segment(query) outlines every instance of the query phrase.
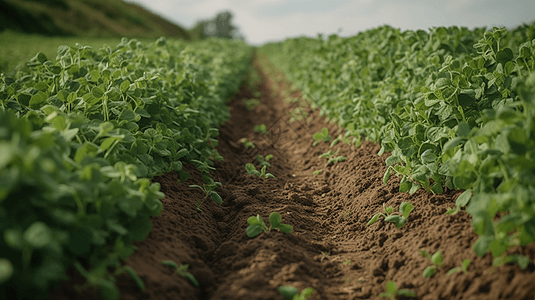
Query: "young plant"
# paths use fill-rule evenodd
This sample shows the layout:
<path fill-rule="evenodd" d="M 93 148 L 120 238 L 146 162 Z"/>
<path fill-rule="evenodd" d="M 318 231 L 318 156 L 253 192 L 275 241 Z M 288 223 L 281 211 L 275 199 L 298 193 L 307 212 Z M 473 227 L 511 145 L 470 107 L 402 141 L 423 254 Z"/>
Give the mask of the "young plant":
<path fill-rule="evenodd" d="M 448 277 L 449 276 L 452 274 L 460 271 L 464 273 L 465 274 L 467 273 L 467 269 L 471 261 L 469 260 L 471 259 L 465 259 L 462 263 L 460 267 L 457 267 L 453 268 L 447 272 Z"/>
<path fill-rule="evenodd" d="M 267 226 L 259 215 L 249 217 L 247 221 L 249 225 L 246 230 L 247 237 L 253 237 L 259 234 L 263 231 L 268 234 L 272 229 L 277 229 L 285 233 L 291 233 L 293 229 L 293 226 L 286 224 L 282 224 L 282 218 L 280 214 L 276 212 L 272 212 L 269 217 L 270 226 L 268 228 Z"/>
<path fill-rule="evenodd" d="M 203 202 L 209 197 L 211 197 L 216 203 L 221 204 L 222 204 L 222 200 L 223 201 L 221 197 L 215 190 L 218 186 L 220 187 L 223 185 L 219 182 L 216 182 L 210 179 L 211 180 L 209 183 L 205 183 L 202 187 L 198 185 L 189 185 L 189 187 L 193 187 L 201 189 L 205 194 L 204 198 L 201 200 L 197 202 L 196 207 L 197 210 L 202 211 L 200 207 L 201 207 Z"/>
<path fill-rule="evenodd" d="M 321 252 L 322 256 L 321 260 L 319 261 L 324 262 L 322 261 L 330 255 L 330 252 Z"/>
<path fill-rule="evenodd" d="M 272 156 L 274 155 L 268 154 L 270 155 L 266 155 L 265 159 L 262 155 L 258 155 L 257 157 L 257 161 L 259 162 L 259 165 L 263 167 L 264 166 L 271 167 L 271 164 L 267 162 L 274 157 Z"/>
<path fill-rule="evenodd" d="M 432 266 L 428 266 L 424 271 L 423 276 L 425 278 L 430 278 L 435 274 L 438 269 L 443 263 L 443 258 L 442 254 L 440 250 L 435 253 L 431 256 L 425 249 L 421 249 L 420 252 L 421 253 L 423 257 L 429 258 L 433 264 Z"/>
<path fill-rule="evenodd" d="M 239 140 L 241 141 L 240 142 L 244 144 L 245 148 L 245 149 L 254 148 L 255 148 L 255 145 L 251 142 L 246 139 L 247 138 L 243 138 Z"/>
<path fill-rule="evenodd" d="M 267 167 L 265 164 L 261 169 L 261 171 L 256 170 L 256 168 L 253 164 L 249 163 L 248 162 L 245 166 L 245 168 L 248 174 L 253 175 L 255 175 L 259 177 L 268 178 L 276 178 L 273 174 L 269 173 L 266 173 L 266 169 Z"/>
<path fill-rule="evenodd" d="M 315 141 L 314 140 L 313 146 L 315 146 L 321 142 L 322 141 L 326 143 L 328 143 L 331 139 L 331 135 L 329 135 L 328 130 L 328 129 L 324 127 L 321 132 L 318 132 L 314 133 L 313 137 Z"/>
<path fill-rule="evenodd" d="M 416 297 L 416 295 L 414 291 L 407 289 L 402 289 L 398 290 L 395 282 L 389 280 L 386 284 L 386 293 L 382 293 L 379 295 L 381 298 L 385 298 L 385 297 L 391 300 L 395 300 L 397 295 L 398 296 L 411 297 Z"/>
<path fill-rule="evenodd" d="M 321 169 L 316 171 L 315 172 L 314 170 L 313 175 L 317 175 L 321 173 L 323 170 Z"/>
<path fill-rule="evenodd" d="M 529 266 L 530 261 L 529 257 L 524 255 L 514 254 L 510 255 L 502 254 L 503 255 L 494 258 L 493 263 L 493 267 L 490 273 L 492 273 L 496 267 L 502 266 L 503 265 L 507 263 L 516 263 L 521 269 L 525 269 Z"/>
<path fill-rule="evenodd" d="M 399 215 L 395 214 L 393 206 L 386 207 L 384 202 L 383 207 L 385 213 L 381 213 L 375 214 L 372 218 L 366 225 L 366 227 L 378 221 L 380 217 L 384 217 L 384 220 L 390 222 L 394 223 L 397 228 L 401 228 L 406 222 L 410 213 L 414 208 L 412 204 L 408 202 L 402 202 L 399 208 Z"/>
<path fill-rule="evenodd" d="M 190 265 L 186 264 L 179 266 L 173 261 L 162 261 L 162 264 L 177 270 L 177 273 L 182 276 L 183 276 L 189 280 L 195 287 L 199 287 L 199 284 L 195 277 L 190 273 L 186 271 Z"/>
<path fill-rule="evenodd" d="M 299 292 L 297 288 L 289 286 L 280 286 L 278 290 L 284 298 L 284 300 L 307 300 L 313 294 L 314 290 L 312 287 L 308 287 L 302 290 L 301 294 L 299 294 Z"/>
<path fill-rule="evenodd" d="M 319 156 L 319 158 L 328 158 L 328 160 L 327 164 L 331 164 L 331 163 L 335 164 L 339 162 L 347 160 L 345 156 L 336 156 L 339 152 L 339 150 L 338 149 L 335 153 L 331 150 L 329 150 L 329 151 Z"/>
<path fill-rule="evenodd" d="M 258 133 L 263 133 L 261 134 L 269 135 L 269 130 L 268 132 L 265 124 L 260 124 L 262 125 L 254 125 L 253 130 Z"/>
<path fill-rule="evenodd" d="M 247 110 L 250 111 L 251 111 L 257 106 L 261 103 L 260 102 L 258 99 L 254 99 L 255 98 L 251 99 L 243 99 L 242 101 L 245 105 Z"/>
<path fill-rule="evenodd" d="M 348 260 L 342 264 L 346 265 L 345 266 L 349 265 L 351 262 L 351 260 Z"/>

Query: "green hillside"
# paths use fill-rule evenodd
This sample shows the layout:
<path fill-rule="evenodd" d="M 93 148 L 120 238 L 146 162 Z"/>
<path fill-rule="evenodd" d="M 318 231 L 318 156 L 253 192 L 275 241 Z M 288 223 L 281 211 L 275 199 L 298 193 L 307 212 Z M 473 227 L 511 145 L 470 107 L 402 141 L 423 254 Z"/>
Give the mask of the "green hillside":
<path fill-rule="evenodd" d="M 163 35 L 176 38 L 190 39 L 188 32 L 179 26 L 164 19 L 152 13 L 137 5 L 119 0 L 0 0 L 0 32 L 7 29 L 27 33 L 34 33 L 52 36 L 63 35 L 102 37 L 119 37 L 156 38 Z"/>

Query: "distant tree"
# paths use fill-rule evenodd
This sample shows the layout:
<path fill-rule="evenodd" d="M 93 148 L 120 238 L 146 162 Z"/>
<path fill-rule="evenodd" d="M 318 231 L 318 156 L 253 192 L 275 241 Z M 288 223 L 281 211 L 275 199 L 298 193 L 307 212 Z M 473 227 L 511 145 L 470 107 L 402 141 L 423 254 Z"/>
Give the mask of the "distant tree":
<path fill-rule="evenodd" d="M 240 39 L 244 40 L 244 38 L 239 32 L 238 28 L 232 24 L 232 20 L 233 16 L 230 11 L 224 11 L 218 13 L 213 19 L 205 20 L 198 21 L 194 27 L 189 31 L 191 36 L 193 40 L 198 40 L 210 37 L 215 37 L 231 39 Z"/>

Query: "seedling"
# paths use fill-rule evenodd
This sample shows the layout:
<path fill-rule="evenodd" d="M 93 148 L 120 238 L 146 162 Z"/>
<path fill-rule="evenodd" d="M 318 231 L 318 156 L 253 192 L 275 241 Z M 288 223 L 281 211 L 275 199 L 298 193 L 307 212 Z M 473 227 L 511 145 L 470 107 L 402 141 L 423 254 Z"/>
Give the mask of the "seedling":
<path fill-rule="evenodd" d="M 351 263 L 351 260 L 349 260 L 343 263 L 343 264 L 347 266 L 348 265 Z"/>
<path fill-rule="evenodd" d="M 267 162 L 274 157 L 270 154 L 265 157 L 265 159 L 262 155 L 258 155 L 257 157 L 257 161 L 258 161 L 260 166 L 264 166 L 271 167 L 271 164 Z"/>
<path fill-rule="evenodd" d="M 340 135 L 342 134 L 338 135 L 338 137 L 331 142 L 330 147 L 331 148 L 337 144 L 341 141 L 343 141 L 344 140 L 342 135 Z"/>
<path fill-rule="evenodd" d="M 345 219 L 346 218 L 351 214 L 351 211 L 346 211 L 344 214 L 343 218 Z"/>
<path fill-rule="evenodd" d="M 331 164 L 331 163 L 335 164 L 339 162 L 347 160 L 345 156 L 336 156 L 339 152 L 339 150 L 338 149 L 335 153 L 331 150 L 329 150 L 329 151 L 319 156 L 319 158 L 328 158 L 328 160 L 327 164 Z"/>
<path fill-rule="evenodd" d="M 504 254 L 502 255 L 494 258 L 493 263 L 493 267 L 491 271 L 489 272 L 491 273 L 493 272 L 495 268 L 503 265 L 507 263 L 515 263 L 522 269 L 523 269 L 527 268 L 530 262 L 530 260 L 528 256 L 515 254 L 511 255 L 506 255 Z"/>
<path fill-rule="evenodd" d="M 302 290 L 301 294 L 299 294 L 299 292 L 297 288 L 289 286 L 280 286 L 278 290 L 284 298 L 284 300 L 305 300 L 307 299 L 313 294 L 314 290 L 312 287 L 308 287 Z"/>
<path fill-rule="evenodd" d="M 249 225 L 246 230 L 247 237 L 253 237 L 259 234 L 263 231 L 268 234 L 272 229 L 277 229 L 285 233 L 291 233 L 293 229 L 293 226 L 286 224 L 282 224 L 282 218 L 280 214 L 276 212 L 272 212 L 269 217 L 270 226 L 268 228 L 266 225 L 260 216 L 261 215 L 253 216 L 249 217 L 247 221 Z"/>
<path fill-rule="evenodd" d="M 317 175 L 321 173 L 323 170 L 321 169 L 316 171 L 315 172 L 314 170 L 313 175 Z"/>
<path fill-rule="evenodd" d="M 254 125 L 253 130 L 258 133 L 263 133 L 261 134 L 269 135 L 269 131 L 266 130 L 266 125 L 264 124 L 260 124 L 262 125 Z"/>
<path fill-rule="evenodd" d="M 186 264 L 179 266 L 173 261 L 162 261 L 163 264 L 174 269 L 176 269 L 178 274 L 187 278 L 195 287 L 199 287 L 199 284 L 195 277 L 190 273 L 186 271 L 190 265 Z"/>
<path fill-rule="evenodd" d="M 395 214 L 393 206 L 386 207 L 384 202 L 383 207 L 385 213 L 381 213 L 375 214 L 372 218 L 366 225 L 366 227 L 378 221 L 380 217 L 384 217 L 384 220 L 390 222 L 394 223 L 397 228 L 401 228 L 406 222 L 410 213 L 414 208 L 412 204 L 408 202 L 402 202 L 399 208 L 399 215 Z"/>
<path fill-rule="evenodd" d="M 251 142 L 246 139 L 247 138 L 243 138 L 239 140 L 241 141 L 240 142 L 244 144 L 245 148 L 245 149 L 254 148 L 255 148 L 255 145 Z"/>
<path fill-rule="evenodd" d="M 202 211 L 200 208 L 201 207 L 203 202 L 209 197 L 211 197 L 216 203 L 221 204 L 222 204 L 222 200 L 221 196 L 214 190 L 219 186 L 220 187 L 223 185 L 219 182 L 216 182 L 212 180 L 211 181 L 211 182 L 205 184 L 204 183 L 202 187 L 198 185 L 189 185 L 189 187 L 193 187 L 201 189 L 205 194 L 204 198 L 200 201 L 197 202 L 196 207 L 197 210 Z"/>
<path fill-rule="evenodd" d="M 326 143 L 328 143 L 331 139 L 331 137 L 328 132 L 328 129 L 324 127 L 321 132 L 318 132 L 314 133 L 313 137 L 315 141 L 314 140 L 313 146 L 315 146 L 321 142 L 322 141 Z"/>
<path fill-rule="evenodd" d="M 460 267 L 456 267 L 449 270 L 447 274 L 448 276 L 452 274 L 460 271 L 464 273 L 465 274 L 467 273 L 467 269 L 471 261 L 469 260 L 471 259 L 465 259 L 462 263 Z"/>
<path fill-rule="evenodd" d="M 250 111 L 251 111 L 257 106 L 261 103 L 260 102 L 258 99 L 254 99 L 255 98 L 251 99 L 243 99 L 242 101 L 245 105 L 247 110 Z"/>
<path fill-rule="evenodd" d="M 379 296 L 382 298 L 387 298 L 391 300 L 395 300 L 397 295 L 407 297 L 416 297 L 416 295 L 414 291 L 407 289 L 402 289 L 398 290 L 395 282 L 389 280 L 386 284 L 386 293 L 381 293 Z"/>
<path fill-rule="evenodd" d="M 440 250 L 435 253 L 431 256 L 425 249 L 421 249 L 420 252 L 421 253 L 423 257 L 429 258 L 433 264 L 432 266 L 428 266 L 424 271 L 423 276 L 425 278 L 430 278 L 435 274 L 437 270 L 443 263 L 443 258 L 442 254 Z"/>
<path fill-rule="evenodd" d="M 245 166 L 245 168 L 248 174 L 253 175 L 255 175 L 259 177 L 268 178 L 276 178 L 273 174 L 269 173 L 266 173 L 266 170 L 267 166 L 265 165 L 262 167 L 260 173 L 253 164 L 249 163 L 248 162 Z"/>
<path fill-rule="evenodd" d="M 322 256 L 321 261 L 322 263 L 324 259 L 330 255 L 330 252 L 321 252 Z"/>

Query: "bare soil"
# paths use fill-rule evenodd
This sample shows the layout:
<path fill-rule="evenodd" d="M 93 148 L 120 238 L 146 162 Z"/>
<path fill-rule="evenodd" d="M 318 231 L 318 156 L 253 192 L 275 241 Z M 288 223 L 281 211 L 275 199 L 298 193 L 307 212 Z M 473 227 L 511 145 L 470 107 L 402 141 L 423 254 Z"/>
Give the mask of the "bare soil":
<path fill-rule="evenodd" d="M 136 270 L 146 285 L 146 292 L 141 292 L 127 275 L 121 275 L 118 279 L 122 299 L 204 299 L 208 300 L 245 299 L 284 299 L 277 290 L 280 285 L 292 285 L 300 290 L 312 286 L 315 291 L 311 299 L 378 299 L 388 280 L 396 281 L 397 287 L 414 290 L 418 299 L 535 299 L 535 244 L 511 251 L 528 255 L 532 262 L 523 270 L 513 263 L 493 269 L 491 254 L 478 258 L 470 247 L 477 238 L 470 224 L 472 218 L 463 211 L 455 215 L 445 215 L 447 208 L 455 206 L 455 200 L 462 191 L 447 190 L 438 196 L 419 189 L 414 195 L 398 192 L 400 179 L 392 175 L 386 186 L 382 182 L 387 154 L 378 157 L 379 144 L 365 141 L 357 148 L 340 142 L 332 148 L 323 142 L 314 147 L 312 135 L 326 126 L 333 135 L 339 130 L 335 125 L 326 123 L 319 111 L 307 110 L 309 120 L 290 122 L 290 112 L 303 102 L 288 103 L 288 99 L 305 99 L 299 92 L 292 92 L 289 97 L 282 97 L 280 91 L 289 91 L 290 84 L 286 79 L 275 83 L 273 73 L 266 75 L 267 58 L 259 56 L 253 63 L 264 79 L 258 88 L 262 94 L 261 104 L 249 112 L 241 100 L 252 98 L 252 93 L 245 85 L 230 103 L 231 120 L 221 127 L 217 150 L 226 160 L 216 162 L 212 177 L 224 185 L 217 190 L 224 200 L 221 206 L 208 199 L 202 206 L 202 212 L 195 210 L 196 204 L 204 196 L 199 189 L 189 188 L 190 184 L 202 184 L 199 170 L 186 166 L 192 177 L 182 184 L 178 184 L 178 174 L 170 173 L 156 178 L 166 196 L 163 200 L 164 209 L 161 215 L 153 219 L 153 229 L 148 238 L 137 245 L 140 249 L 125 262 Z M 294 230 L 290 234 L 274 231 L 251 238 L 246 236 L 247 218 L 258 214 L 267 222 L 270 212 L 280 212 L 284 223 L 293 225 Z M 383 202 L 398 209 L 402 201 L 408 201 L 415 207 L 406 224 L 400 230 L 388 222 L 380 221 L 370 226 L 365 226 L 373 215 L 382 211 Z M 247 174 L 244 167 L 246 162 L 255 162 L 257 154 L 274 156 L 268 171 L 277 177 L 266 179 Z M 430 260 L 421 256 L 420 248 L 432 253 L 441 249 L 445 261 L 432 278 L 422 278 L 423 270 L 431 264 Z M 189 264 L 189 270 L 201 284 L 199 288 L 160 262 L 173 259 L 178 265 Z M 327 166 L 327 159 L 318 157 L 329 150 L 339 150 L 348 160 Z M 460 265 L 465 258 L 472 261 L 466 274 L 459 272 L 447 277 L 447 271 Z M 266 124 L 270 135 L 253 132 L 253 125 Z M 245 150 L 240 138 L 246 138 L 257 146 L 253 149 Z M 57 299 L 71 295 L 66 287 L 55 292 Z M 95 293 L 85 293 L 88 298 L 94 297 Z M 312 173 L 321 169 L 317 176 Z"/>

